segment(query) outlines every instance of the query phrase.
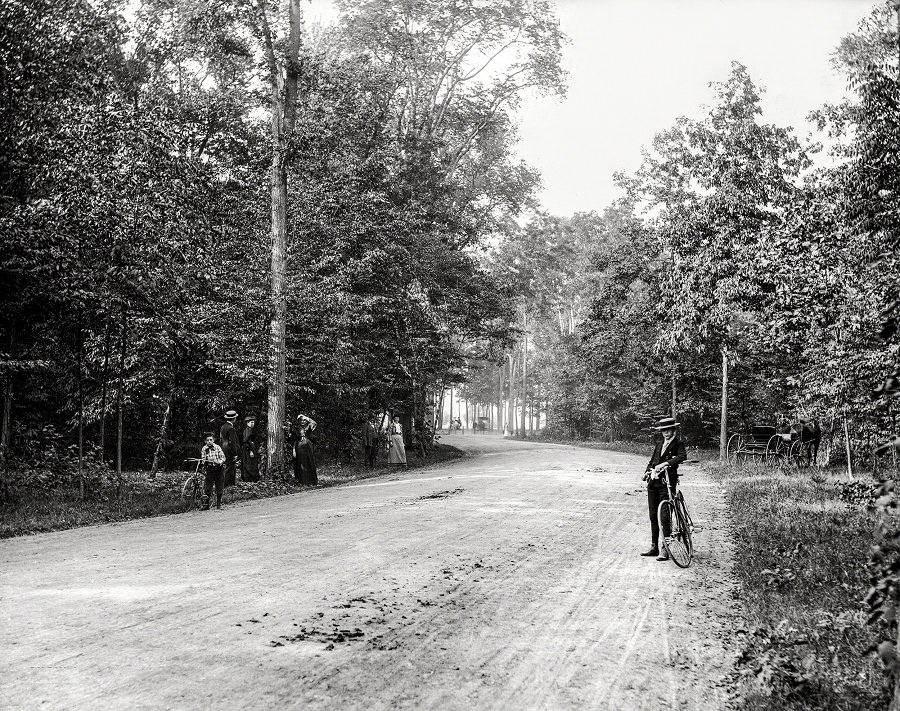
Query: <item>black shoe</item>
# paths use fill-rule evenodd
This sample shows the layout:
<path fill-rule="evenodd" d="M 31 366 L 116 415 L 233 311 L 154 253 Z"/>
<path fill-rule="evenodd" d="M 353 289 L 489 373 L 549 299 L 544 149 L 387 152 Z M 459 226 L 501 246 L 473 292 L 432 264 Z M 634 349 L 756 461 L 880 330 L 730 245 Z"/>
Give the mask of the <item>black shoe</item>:
<path fill-rule="evenodd" d="M 647 557 L 654 556 L 658 556 L 660 551 L 656 548 L 652 548 L 647 551 L 640 554 L 642 556 Z"/>

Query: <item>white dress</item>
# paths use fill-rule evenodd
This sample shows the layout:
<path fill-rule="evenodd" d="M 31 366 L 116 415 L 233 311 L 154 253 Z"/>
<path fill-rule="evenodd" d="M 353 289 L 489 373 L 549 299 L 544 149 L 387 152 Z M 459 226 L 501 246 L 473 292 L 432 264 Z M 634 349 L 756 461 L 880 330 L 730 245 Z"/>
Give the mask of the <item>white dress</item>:
<path fill-rule="evenodd" d="M 401 426 L 398 422 L 391 425 L 391 438 L 389 450 L 389 464 L 406 464 L 407 461 Z"/>

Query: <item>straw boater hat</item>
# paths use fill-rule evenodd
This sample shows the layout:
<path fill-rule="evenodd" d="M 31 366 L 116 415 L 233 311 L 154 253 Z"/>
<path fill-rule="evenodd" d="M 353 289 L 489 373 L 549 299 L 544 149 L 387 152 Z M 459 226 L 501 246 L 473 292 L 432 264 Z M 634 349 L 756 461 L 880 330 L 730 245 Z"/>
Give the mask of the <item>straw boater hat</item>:
<path fill-rule="evenodd" d="M 681 424 L 671 417 L 665 417 L 657 421 L 656 425 L 651 428 L 658 431 L 670 429 L 674 429 Z"/>
<path fill-rule="evenodd" d="M 238 417 L 238 413 L 234 410 L 230 410 L 225 413 L 224 418 L 228 420 L 234 420 Z"/>

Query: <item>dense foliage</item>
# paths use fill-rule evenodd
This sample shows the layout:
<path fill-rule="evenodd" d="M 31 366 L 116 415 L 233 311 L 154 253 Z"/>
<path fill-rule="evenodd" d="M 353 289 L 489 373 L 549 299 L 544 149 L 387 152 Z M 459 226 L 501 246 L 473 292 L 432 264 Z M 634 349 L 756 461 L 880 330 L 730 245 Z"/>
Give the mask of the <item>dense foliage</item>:
<path fill-rule="evenodd" d="M 896 408 L 889 399 L 870 397 L 896 358 L 896 318 L 892 315 L 880 341 L 882 310 L 896 308 L 896 183 L 895 155 L 897 38 L 891 8 L 879 6 L 836 51 L 834 63 L 847 77 L 856 100 L 816 109 L 811 115 L 820 127 L 823 144 L 801 142 L 792 129 L 764 122 L 760 89 L 738 61 L 724 80 L 711 84 L 716 99 L 700 120 L 683 118 L 655 137 L 635 175 L 618 175 L 625 197 L 602 213 L 559 218 L 539 214 L 496 253 L 496 273 L 518 292 L 520 335 L 510 360 L 521 361 L 526 330 L 531 344 L 525 398 L 541 392 L 540 405 L 551 431 L 571 437 L 643 438 L 648 424 L 662 413 L 675 412 L 692 444 L 710 446 L 729 434 L 761 423 L 785 429 L 799 421 L 818 421 L 824 434 L 823 454 L 835 462 L 845 458 L 847 434 L 853 460 L 870 465 L 873 449 L 896 429 Z M 897 391 L 894 374 L 885 395 Z"/>
<path fill-rule="evenodd" d="M 353 452 L 361 420 L 369 409 L 395 409 L 420 426 L 430 415 L 427 406 L 470 342 L 485 355 L 508 336 L 511 295 L 497 287 L 479 257 L 488 238 L 507 229 L 530 199 L 538 177 L 514 157 L 515 130 L 510 116 L 523 90 L 562 91 L 559 29 L 547 3 L 458 4 L 453 18 L 437 3 L 380 0 L 346 5 L 339 25 L 312 34 L 301 26 L 297 3 L 192 0 L 58 4 L 41 1 L 2 4 L 0 82 L 3 125 L 0 156 L 0 300 L 4 402 L 2 454 L 25 462 L 35 432 L 50 424 L 84 456 L 95 443 L 105 459 L 147 466 L 181 458 L 227 408 L 265 417 L 267 392 L 272 386 L 271 195 L 272 145 L 271 108 L 293 91 L 295 105 L 280 164 L 288 190 L 285 210 L 284 280 L 287 409 L 273 425 L 279 432 L 301 411 L 322 422 L 320 444 L 335 454 Z M 297 61 L 283 56 L 291 29 L 302 29 Z M 462 18 L 472 34 L 462 37 L 452 23 Z M 470 54 L 461 52 L 448 41 L 463 41 Z"/>

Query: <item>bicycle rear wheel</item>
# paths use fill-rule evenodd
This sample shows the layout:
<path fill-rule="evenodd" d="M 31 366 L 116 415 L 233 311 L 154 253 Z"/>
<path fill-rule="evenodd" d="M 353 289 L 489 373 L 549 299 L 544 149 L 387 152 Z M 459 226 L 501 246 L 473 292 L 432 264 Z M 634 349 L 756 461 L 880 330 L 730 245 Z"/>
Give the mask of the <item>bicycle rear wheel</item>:
<path fill-rule="evenodd" d="M 199 501 L 200 487 L 196 477 L 192 476 L 184 483 L 181 494 L 181 506 L 183 513 L 197 507 Z"/>
<path fill-rule="evenodd" d="M 658 519 L 663 545 L 671 559 L 680 567 L 685 568 L 689 566 L 692 558 L 692 550 L 689 527 L 679 508 L 671 500 L 665 500 L 660 503 L 658 510 Z M 664 532 L 670 528 L 668 537 Z"/>

